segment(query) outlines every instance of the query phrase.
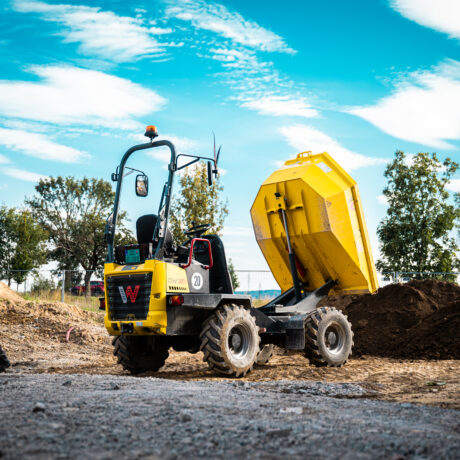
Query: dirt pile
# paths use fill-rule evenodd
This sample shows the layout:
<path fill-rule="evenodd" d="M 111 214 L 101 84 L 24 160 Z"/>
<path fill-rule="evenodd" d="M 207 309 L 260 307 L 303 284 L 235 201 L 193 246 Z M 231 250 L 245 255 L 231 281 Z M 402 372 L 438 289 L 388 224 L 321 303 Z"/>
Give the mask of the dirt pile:
<path fill-rule="evenodd" d="M 0 299 L 5 300 L 7 300 L 11 302 L 23 302 L 24 300 L 20 295 L 16 293 L 7 286 L 8 285 L 0 281 Z"/>
<path fill-rule="evenodd" d="M 66 366 L 67 361 L 81 363 L 83 367 L 90 362 L 96 367 L 98 361 L 108 357 L 113 361 L 111 357 L 110 340 L 102 324 L 102 317 L 96 313 L 83 310 L 76 306 L 58 302 L 36 302 L 26 301 L 7 287 L 4 283 L 0 283 L 0 343 L 5 350 L 13 366 L 26 366 L 32 363 L 42 369 L 58 369 Z"/>
<path fill-rule="evenodd" d="M 355 336 L 354 356 L 371 355 L 398 358 L 460 359 L 460 286 L 451 283 L 432 280 L 414 281 L 404 284 L 392 284 L 379 289 L 375 295 L 332 296 L 323 300 L 321 304 L 335 307 L 345 312 L 352 323 Z"/>

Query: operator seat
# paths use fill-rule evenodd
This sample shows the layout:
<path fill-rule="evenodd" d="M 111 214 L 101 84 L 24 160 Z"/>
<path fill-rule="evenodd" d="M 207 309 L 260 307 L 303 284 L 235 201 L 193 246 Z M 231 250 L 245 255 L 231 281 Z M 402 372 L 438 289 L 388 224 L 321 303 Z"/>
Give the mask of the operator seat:
<path fill-rule="evenodd" d="M 158 215 L 148 214 L 149 215 L 144 215 L 138 218 L 136 222 L 136 232 L 137 236 L 138 244 L 153 243 L 153 233 L 158 219 Z M 173 239 L 171 231 L 167 227 L 165 235 L 164 248 L 166 252 L 170 252 L 174 250 L 173 246 Z M 154 244 L 154 249 L 156 246 Z"/>
<path fill-rule="evenodd" d="M 221 238 L 217 235 L 212 234 L 202 235 L 202 238 L 209 240 L 211 244 L 211 249 L 213 261 L 213 266 L 210 270 L 210 292 L 214 293 L 229 294 L 233 294 L 233 288 L 231 278 L 228 269 L 224 246 Z M 205 259 L 202 263 L 209 263 L 206 250 L 204 255 Z"/>

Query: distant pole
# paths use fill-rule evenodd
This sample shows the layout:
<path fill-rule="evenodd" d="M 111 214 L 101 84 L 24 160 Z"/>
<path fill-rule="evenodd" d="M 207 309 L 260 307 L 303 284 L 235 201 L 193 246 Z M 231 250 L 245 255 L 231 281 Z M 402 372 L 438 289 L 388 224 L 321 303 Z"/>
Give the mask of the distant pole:
<path fill-rule="evenodd" d="M 62 273 L 62 278 L 61 295 L 61 301 L 64 302 L 65 290 L 65 270 L 63 270 Z"/>

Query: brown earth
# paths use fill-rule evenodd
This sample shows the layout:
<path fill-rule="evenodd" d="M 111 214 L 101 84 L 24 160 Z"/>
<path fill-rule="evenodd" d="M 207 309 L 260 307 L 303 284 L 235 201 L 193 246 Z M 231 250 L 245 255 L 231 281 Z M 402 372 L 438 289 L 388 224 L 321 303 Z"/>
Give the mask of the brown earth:
<path fill-rule="evenodd" d="M 429 280 L 414 280 L 404 284 L 392 284 L 381 288 L 373 295 L 330 296 L 322 301 L 320 305 L 328 305 L 340 309 L 347 315 L 353 326 L 354 334 L 354 348 L 353 352 L 354 356 L 368 355 L 397 358 L 460 359 L 460 286 L 452 283 Z"/>
<path fill-rule="evenodd" d="M 394 401 L 420 403 L 460 409 L 460 360 L 448 359 L 438 360 L 404 359 L 363 355 L 365 345 L 379 355 L 379 344 L 388 342 L 372 340 L 373 333 L 364 334 L 365 326 L 380 333 L 379 337 L 395 337 L 403 343 L 413 337 L 428 337 L 427 344 L 436 339 L 437 335 L 433 335 L 432 324 L 444 325 L 452 317 L 457 318 L 458 303 L 437 309 L 446 293 L 457 293 L 452 287 L 434 285 L 432 294 L 429 288 L 417 287 L 417 294 L 412 293 L 415 285 L 411 283 L 404 291 L 397 286 L 382 288 L 376 296 L 364 296 L 364 305 L 360 314 L 356 298 L 349 296 L 345 299 L 331 299 L 332 304 L 345 308 L 351 319 L 355 330 L 355 342 L 361 356 L 350 360 L 343 368 L 316 368 L 301 354 L 290 354 L 278 349 L 268 365 L 255 368 L 243 381 L 267 381 L 298 380 L 337 382 L 356 382 L 376 392 L 376 398 Z M 85 311 L 75 306 L 62 303 L 38 303 L 25 301 L 0 282 L 0 343 L 7 353 L 13 366 L 6 372 L 37 373 L 73 373 L 121 375 L 126 373 L 116 364 L 109 338 L 104 328 L 101 314 Z M 171 352 L 166 364 L 155 376 L 165 378 L 187 380 L 222 380 L 207 369 L 200 353 L 194 354 Z M 407 318 L 396 329 L 387 325 L 382 311 L 378 312 L 379 320 L 374 319 L 377 306 L 372 302 L 381 295 L 391 324 L 396 324 L 399 318 Z M 407 305 L 407 316 L 398 314 L 397 308 L 391 307 L 391 297 Z M 446 339 L 444 346 L 451 350 L 451 343 L 457 344 L 458 329 L 452 331 L 453 342 Z M 423 299 L 423 309 L 417 309 L 413 299 Z M 456 350 L 447 352 L 458 357 Z M 363 310 L 369 313 L 359 316 Z M 424 318 L 433 318 L 428 323 Z M 409 341 L 408 350 L 413 350 Z M 436 304 L 431 303 L 434 299 L 438 299 Z"/>

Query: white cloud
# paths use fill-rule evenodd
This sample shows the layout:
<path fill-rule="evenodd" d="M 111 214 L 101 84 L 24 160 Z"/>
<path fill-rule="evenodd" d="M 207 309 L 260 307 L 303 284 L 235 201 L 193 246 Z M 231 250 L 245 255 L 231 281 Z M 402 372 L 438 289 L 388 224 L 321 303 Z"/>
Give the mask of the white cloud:
<path fill-rule="evenodd" d="M 304 100 L 300 98 L 299 99 L 291 98 L 287 96 L 268 96 L 257 99 L 255 99 L 242 103 L 241 106 L 255 110 L 262 114 L 280 116 L 289 115 L 309 118 L 318 116 L 318 112 L 314 109 Z"/>
<path fill-rule="evenodd" d="M 171 6 L 165 10 L 167 15 L 190 22 L 197 32 L 198 39 L 191 38 L 196 55 L 202 58 L 215 60 L 221 64 L 223 71 L 215 75 L 230 87 L 234 94 L 230 99 L 236 101 L 240 106 L 266 115 L 277 116 L 290 116 L 313 117 L 319 115 L 302 95 L 303 87 L 280 75 L 272 62 L 258 57 L 262 52 L 281 52 L 293 54 L 294 50 L 288 47 L 282 38 L 268 30 L 217 3 L 210 4 L 201 0 L 184 0 L 177 2 L 168 1 Z M 213 32 L 215 35 L 211 40 L 205 31 Z M 297 91 L 293 90 L 296 85 Z"/>
<path fill-rule="evenodd" d="M 154 34 L 158 35 L 171 34 L 173 31 L 173 29 L 169 28 L 153 27 L 149 27 L 149 31 Z"/>
<path fill-rule="evenodd" d="M 165 104 L 166 100 L 155 92 L 125 79 L 97 71 L 65 66 L 33 66 L 28 70 L 33 74 L 41 78 L 41 81 L 18 81 L 0 80 L 0 116 L 60 124 L 78 124 L 119 129 L 139 129 L 140 123 L 136 122 L 132 117 L 145 115 L 158 110 Z"/>
<path fill-rule="evenodd" d="M 284 136 L 289 144 L 298 151 L 310 151 L 314 154 L 326 152 L 330 154 L 345 170 L 354 170 L 362 167 L 378 165 L 386 163 L 388 161 L 383 159 L 370 157 L 351 151 L 342 146 L 334 139 L 330 137 L 323 132 L 316 129 L 310 126 L 301 124 L 290 126 L 286 126 L 279 128 L 279 132 Z"/>
<path fill-rule="evenodd" d="M 225 226 L 223 232 L 223 236 L 226 237 L 252 237 L 254 236 L 254 232 L 252 228 L 239 226 Z"/>
<path fill-rule="evenodd" d="M 56 143 L 49 139 L 47 135 L 25 131 L 0 128 L 0 145 L 3 145 L 12 150 L 20 152 L 24 154 L 46 160 L 51 160 L 69 163 L 74 163 L 79 161 L 90 156 L 86 153 L 81 151 L 61 144 Z"/>
<path fill-rule="evenodd" d="M 188 154 L 196 152 L 198 144 L 195 140 L 189 138 L 176 136 L 171 134 L 162 134 L 155 138 L 155 141 L 162 140 L 167 140 L 173 143 L 177 154 L 181 153 Z M 147 150 L 147 154 L 152 157 L 168 163 L 169 163 L 170 159 L 170 151 L 168 147 L 158 147 L 153 149 Z M 144 143 L 148 141 L 146 137 L 141 134 L 133 132 L 133 133 L 130 137 L 135 141 L 140 143 Z"/>
<path fill-rule="evenodd" d="M 227 48 L 229 47 L 221 47 L 219 48 L 212 48 L 209 50 L 210 56 L 213 59 L 221 62 L 222 66 L 227 69 L 237 69 L 244 70 L 249 73 L 255 74 L 265 70 L 269 70 L 272 64 L 258 60 L 254 50 Z"/>
<path fill-rule="evenodd" d="M 460 193 L 460 179 L 452 179 L 446 184 L 446 188 L 451 191 L 455 193 Z"/>
<path fill-rule="evenodd" d="M 253 21 L 245 19 L 238 13 L 229 11 L 226 7 L 218 3 L 209 3 L 202 0 L 175 0 L 170 2 L 171 6 L 166 9 L 166 14 L 181 20 L 190 22 L 195 28 L 211 31 L 219 35 L 236 43 L 252 48 L 263 51 L 274 51 L 292 54 L 296 52 L 286 44 L 282 37 L 259 25 Z"/>
<path fill-rule="evenodd" d="M 445 149 L 454 147 L 445 140 L 453 140 L 460 139 L 460 62 L 449 60 L 428 71 L 420 71 L 411 73 L 403 80 L 396 83 L 394 93 L 385 97 L 372 106 L 356 107 L 348 110 L 348 112 L 365 119 L 386 133 L 398 138 L 420 144 Z"/>
<path fill-rule="evenodd" d="M 0 154 L 0 164 L 10 163 L 10 160 L 6 157 L 5 156 Z"/>
<path fill-rule="evenodd" d="M 41 179 L 43 179 L 47 177 L 48 176 L 38 174 L 36 173 L 27 171 L 20 169 L 8 167 L 9 168 L 3 168 L 2 172 L 4 174 L 14 178 L 26 181 L 33 182 L 37 182 Z"/>
<path fill-rule="evenodd" d="M 406 18 L 416 22 L 421 25 L 447 34 L 452 38 L 460 39 L 460 2 L 457 0 L 390 0 L 390 6 Z"/>
<path fill-rule="evenodd" d="M 198 143 L 194 140 L 189 138 L 166 134 L 161 134 L 154 140 L 168 140 L 173 143 L 176 151 L 176 155 L 183 154 L 197 154 Z M 146 151 L 147 155 L 166 164 L 169 164 L 171 155 L 169 148 L 165 146 L 152 149 Z M 131 138 L 140 143 L 146 142 L 146 139 L 143 135 L 132 133 Z M 179 165 L 184 164 L 191 160 L 186 157 L 179 158 Z"/>
<path fill-rule="evenodd" d="M 382 194 L 377 196 L 377 201 L 382 205 L 387 206 L 388 204 L 388 200 L 386 196 Z"/>
<path fill-rule="evenodd" d="M 62 33 L 65 42 L 72 43 L 80 43 L 79 50 L 82 54 L 108 58 L 116 62 L 126 62 L 153 55 L 164 54 L 166 44 L 161 44 L 153 36 L 168 33 L 170 30 L 144 26 L 141 19 L 135 18 L 118 16 L 111 11 L 102 11 L 97 7 L 91 7 L 80 5 L 56 4 L 50 4 L 38 1 L 16 0 L 14 6 L 17 11 L 27 13 L 40 13 L 44 20 L 63 24 L 66 28 Z"/>
<path fill-rule="evenodd" d="M 280 76 L 279 72 L 274 68 L 273 63 L 260 60 L 253 50 L 243 49 L 234 49 L 223 46 L 218 48 L 210 48 L 209 57 L 220 62 L 226 73 L 220 74 L 235 92 L 233 99 L 237 101 L 241 107 L 256 111 L 261 114 L 275 116 L 297 116 L 309 118 L 318 116 L 318 111 L 311 106 L 305 98 L 292 91 L 293 83 L 286 78 Z"/>

